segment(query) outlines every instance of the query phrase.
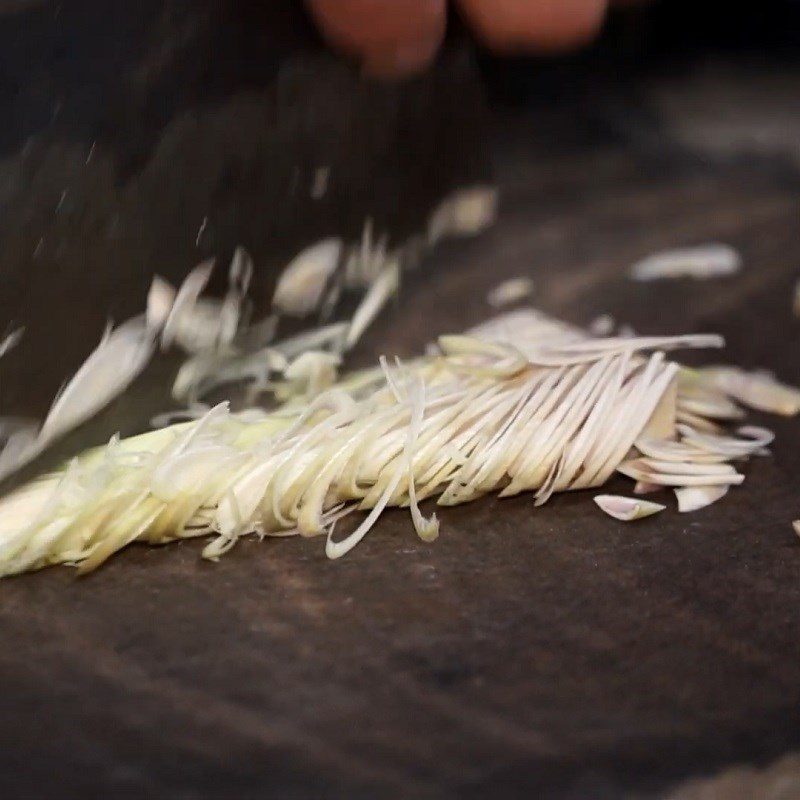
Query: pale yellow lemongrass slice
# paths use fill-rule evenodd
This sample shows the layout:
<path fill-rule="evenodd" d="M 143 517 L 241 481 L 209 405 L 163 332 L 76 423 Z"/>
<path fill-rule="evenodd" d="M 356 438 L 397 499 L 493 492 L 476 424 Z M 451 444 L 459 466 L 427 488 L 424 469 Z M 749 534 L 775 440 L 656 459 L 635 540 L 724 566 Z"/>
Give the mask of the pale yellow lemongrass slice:
<path fill-rule="evenodd" d="M 154 332 L 148 325 L 144 316 L 129 320 L 105 335 L 99 344 L 56 398 L 42 425 L 39 435 L 40 443 L 44 446 L 88 419 L 121 393 L 141 372 L 150 360 L 155 347 Z"/>
<path fill-rule="evenodd" d="M 272 300 L 273 307 L 284 314 L 299 317 L 306 316 L 318 308 L 329 280 L 337 269 L 341 256 L 343 244 L 340 238 L 328 238 L 314 244 L 301 251 L 284 269 L 278 281 Z"/>
<path fill-rule="evenodd" d="M 678 503 L 678 508 L 679 512 L 684 513 L 695 511 L 708 506 L 725 496 L 729 490 L 729 486 L 725 485 L 693 486 L 679 487 L 674 490 Z"/>
<path fill-rule="evenodd" d="M 594 502 L 607 514 L 619 520 L 628 522 L 647 517 L 662 511 L 667 507 L 664 505 L 644 500 L 615 495 L 598 495 L 594 497 Z"/>
<path fill-rule="evenodd" d="M 201 294 L 209 281 L 215 263 L 214 259 L 209 259 L 197 265 L 186 277 L 178 290 L 168 315 L 165 321 L 161 335 L 161 345 L 163 350 L 168 349 L 174 342 L 184 318 L 187 314 L 191 314 Z"/>

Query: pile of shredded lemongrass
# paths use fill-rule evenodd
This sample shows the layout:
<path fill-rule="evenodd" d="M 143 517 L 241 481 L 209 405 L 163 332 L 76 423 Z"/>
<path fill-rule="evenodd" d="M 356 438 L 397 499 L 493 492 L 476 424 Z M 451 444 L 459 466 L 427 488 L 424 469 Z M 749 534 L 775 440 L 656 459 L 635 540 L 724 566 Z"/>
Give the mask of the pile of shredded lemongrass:
<path fill-rule="evenodd" d="M 435 496 L 442 507 L 467 502 L 493 492 L 505 497 L 531 491 L 538 506 L 556 492 L 601 486 L 617 471 L 635 478 L 638 492 L 674 486 L 682 508 L 701 508 L 744 479 L 733 465 L 763 451 L 773 437 L 765 430 L 747 427 L 734 434 L 721 427 L 743 414 L 730 395 L 747 404 L 752 385 L 733 385 L 718 372 L 685 369 L 667 359 L 664 352 L 680 348 L 721 347 L 721 338 L 712 335 L 595 338 L 528 308 L 489 321 L 464 335 L 443 336 L 429 355 L 404 364 L 383 359 L 377 368 L 353 374 L 305 399 L 297 396 L 270 413 L 256 408 L 233 414 L 225 403 L 201 411 L 202 417 L 99 447 L 73 460 L 60 472 L 36 480 L 0 501 L 0 574 L 6 575 L 66 562 L 88 572 L 131 541 L 159 544 L 188 537 L 213 536 L 202 554 L 215 560 L 244 536 L 325 536 L 327 556 L 338 559 L 363 539 L 386 506 L 409 506 L 416 533 L 427 542 L 438 536 L 438 519 L 423 517 L 417 503 Z M 760 409 L 769 406 L 765 385 L 773 388 L 773 411 L 796 412 L 798 392 L 761 375 L 757 398 Z M 602 497 L 597 504 L 621 519 L 635 519 L 659 509 L 649 501 Z M 362 520 L 341 519 L 355 509 L 368 512 Z"/>

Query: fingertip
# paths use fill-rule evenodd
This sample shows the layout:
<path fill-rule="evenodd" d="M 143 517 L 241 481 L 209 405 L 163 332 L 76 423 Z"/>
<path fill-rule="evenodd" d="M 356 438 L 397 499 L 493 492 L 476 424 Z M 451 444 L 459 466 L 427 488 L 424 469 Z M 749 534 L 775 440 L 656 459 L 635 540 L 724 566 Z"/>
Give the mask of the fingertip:
<path fill-rule="evenodd" d="M 426 68 L 434 58 L 444 36 L 446 24 L 446 0 L 406 0 L 400 3 L 395 0 L 305 0 L 324 37 L 336 49 L 358 60 L 366 74 L 383 77 L 394 77 L 412 74 Z"/>
<path fill-rule="evenodd" d="M 575 49 L 590 41 L 600 32 L 608 5 L 607 0 L 492 0 L 491 4 L 483 0 L 458 0 L 462 10 L 480 38 L 492 49 L 503 51 L 526 49 L 547 53 Z"/>

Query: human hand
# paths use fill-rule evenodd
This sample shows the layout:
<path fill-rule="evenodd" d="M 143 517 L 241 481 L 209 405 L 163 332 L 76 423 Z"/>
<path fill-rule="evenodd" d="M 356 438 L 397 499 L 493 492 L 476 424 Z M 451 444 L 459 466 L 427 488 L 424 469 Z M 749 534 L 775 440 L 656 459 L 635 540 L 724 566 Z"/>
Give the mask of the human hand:
<path fill-rule="evenodd" d="M 445 33 L 448 0 L 305 0 L 326 39 L 337 49 L 358 59 L 367 73 L 383 76 L 399 76 L 413 74 L 425 68 L 435 57 Z M 507 52 L 527 51 L 549 53 L 575 48 L 591 40 L 600 29 L 608 5 L 621 0 L 454 0 L 465 20 L 479 39 L 492 49 Z"/>

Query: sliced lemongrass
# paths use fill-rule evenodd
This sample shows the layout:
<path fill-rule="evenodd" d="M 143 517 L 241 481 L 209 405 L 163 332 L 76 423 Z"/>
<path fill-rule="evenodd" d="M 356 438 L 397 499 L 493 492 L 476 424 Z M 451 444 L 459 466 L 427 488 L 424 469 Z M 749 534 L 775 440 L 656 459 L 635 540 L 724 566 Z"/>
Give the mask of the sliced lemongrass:
<path fill-rule="evenodd" d="M 534 283 L 532 279 L 524 276 L 519 276 L 502 282 L 490 290 L 487 295 L 487 301 L 490 306 L 494 308 L 499 308 L 519 302 L 532 295 L 534 288 Z"/>
<path fill-rule="evenodd" d="M 739 253 L 728 245 L 716 243 L 658 252 L 639 261 L 631 267 L 630 274 L 633 279 L 639 281 L 648 281 L 665 278 L 690 277 L 696 279 L 706 279 L 734 274 L 740 270 L 742 263 Z"/>
<path fill-rule="evenodd" d="M 301 251 L 284 269 L 278 281 L 272 300 L 273 307 L 284 314 L 300 317 L 306 316 L 318 308 L 329 280 L 339 265 L 343 244 L 340 238 L 328 238 L 314 244 Z"/>
<path fill-rule="evenodd" d="M 615 495 L 598 495 L 594 497 L 594 502 L 607 514 L 619 520 L 628 522 L 647 517 L 664 510 L 665 505 L 644 500 Z"/>
<path fill-rule="evenodd" d="M 695 511 L 703 508 L 712 504 L 726 495 L 729 489 L 727 485 L 713 485 L 709 486 L 693 486 L 679 487 L 674 490 L 678 503 L 678 508 L 679 512 L 684 513 Z"/>
<path fill-rule="evenodd" d="M 328 533 L 328 554 L 338 558 L 364 536 L 384 507 L 410 505 L 414 524 L 423 536 L 432 536 L 436 521 L 423 518 L 417 502 L 437 494 L 442 505 L 469 501 L 488 492 L 536 491 L 536 503 L 544 502 L 551 492 L 600 484 L 617 468 L 650 485 L 683 487 L 737 484 L 744 478 L 724 462 L 753 455 L 770 442 L 767 432 L 744 428 L 743 438 L 710 436 L 678 423 L 681 443 L 657 437 L 672 435 L 671 415 L 678 368 L 657 351 L 646 358 L 636 354 L 642 340 L 618 342 L 611 347 L 576 348 L 582 333 L 533 312 L 522 311 L 483 326 L 484 333 L 442 339 L 443 353 L 395 367 L 387 363 L 347 378 L 309 403 L 295 399 L 268 415 L 256 410 L 234 415 L 220 405 L 196 422 L 183 423 L 127 441 L 112 440 L 108 446 L 79 458 L 56 483 L 45 482 L 41 491 L 11 497 L 0 508 L 0 572 L 17 571 L 70 560 L 92 566 L 132 540 L 155 544 L 215 531 L 219 534 L 205 554 L 217 558 L 247 532 L 267 535 Z M 328 515 L 343 503 L 372 511 L 344 542 L 334 542 Z M 540 351 L 545 341 L 556 366 L 533 363 L 525 354 Z M 641 459 L 624 461 L 634 442 L 643 446 Z"/>
<path fill-rule="evenodd" d="M 800 520 L 794 520 L 792 524 L 794 530 L 798 537 L 800 537 Z"/>

